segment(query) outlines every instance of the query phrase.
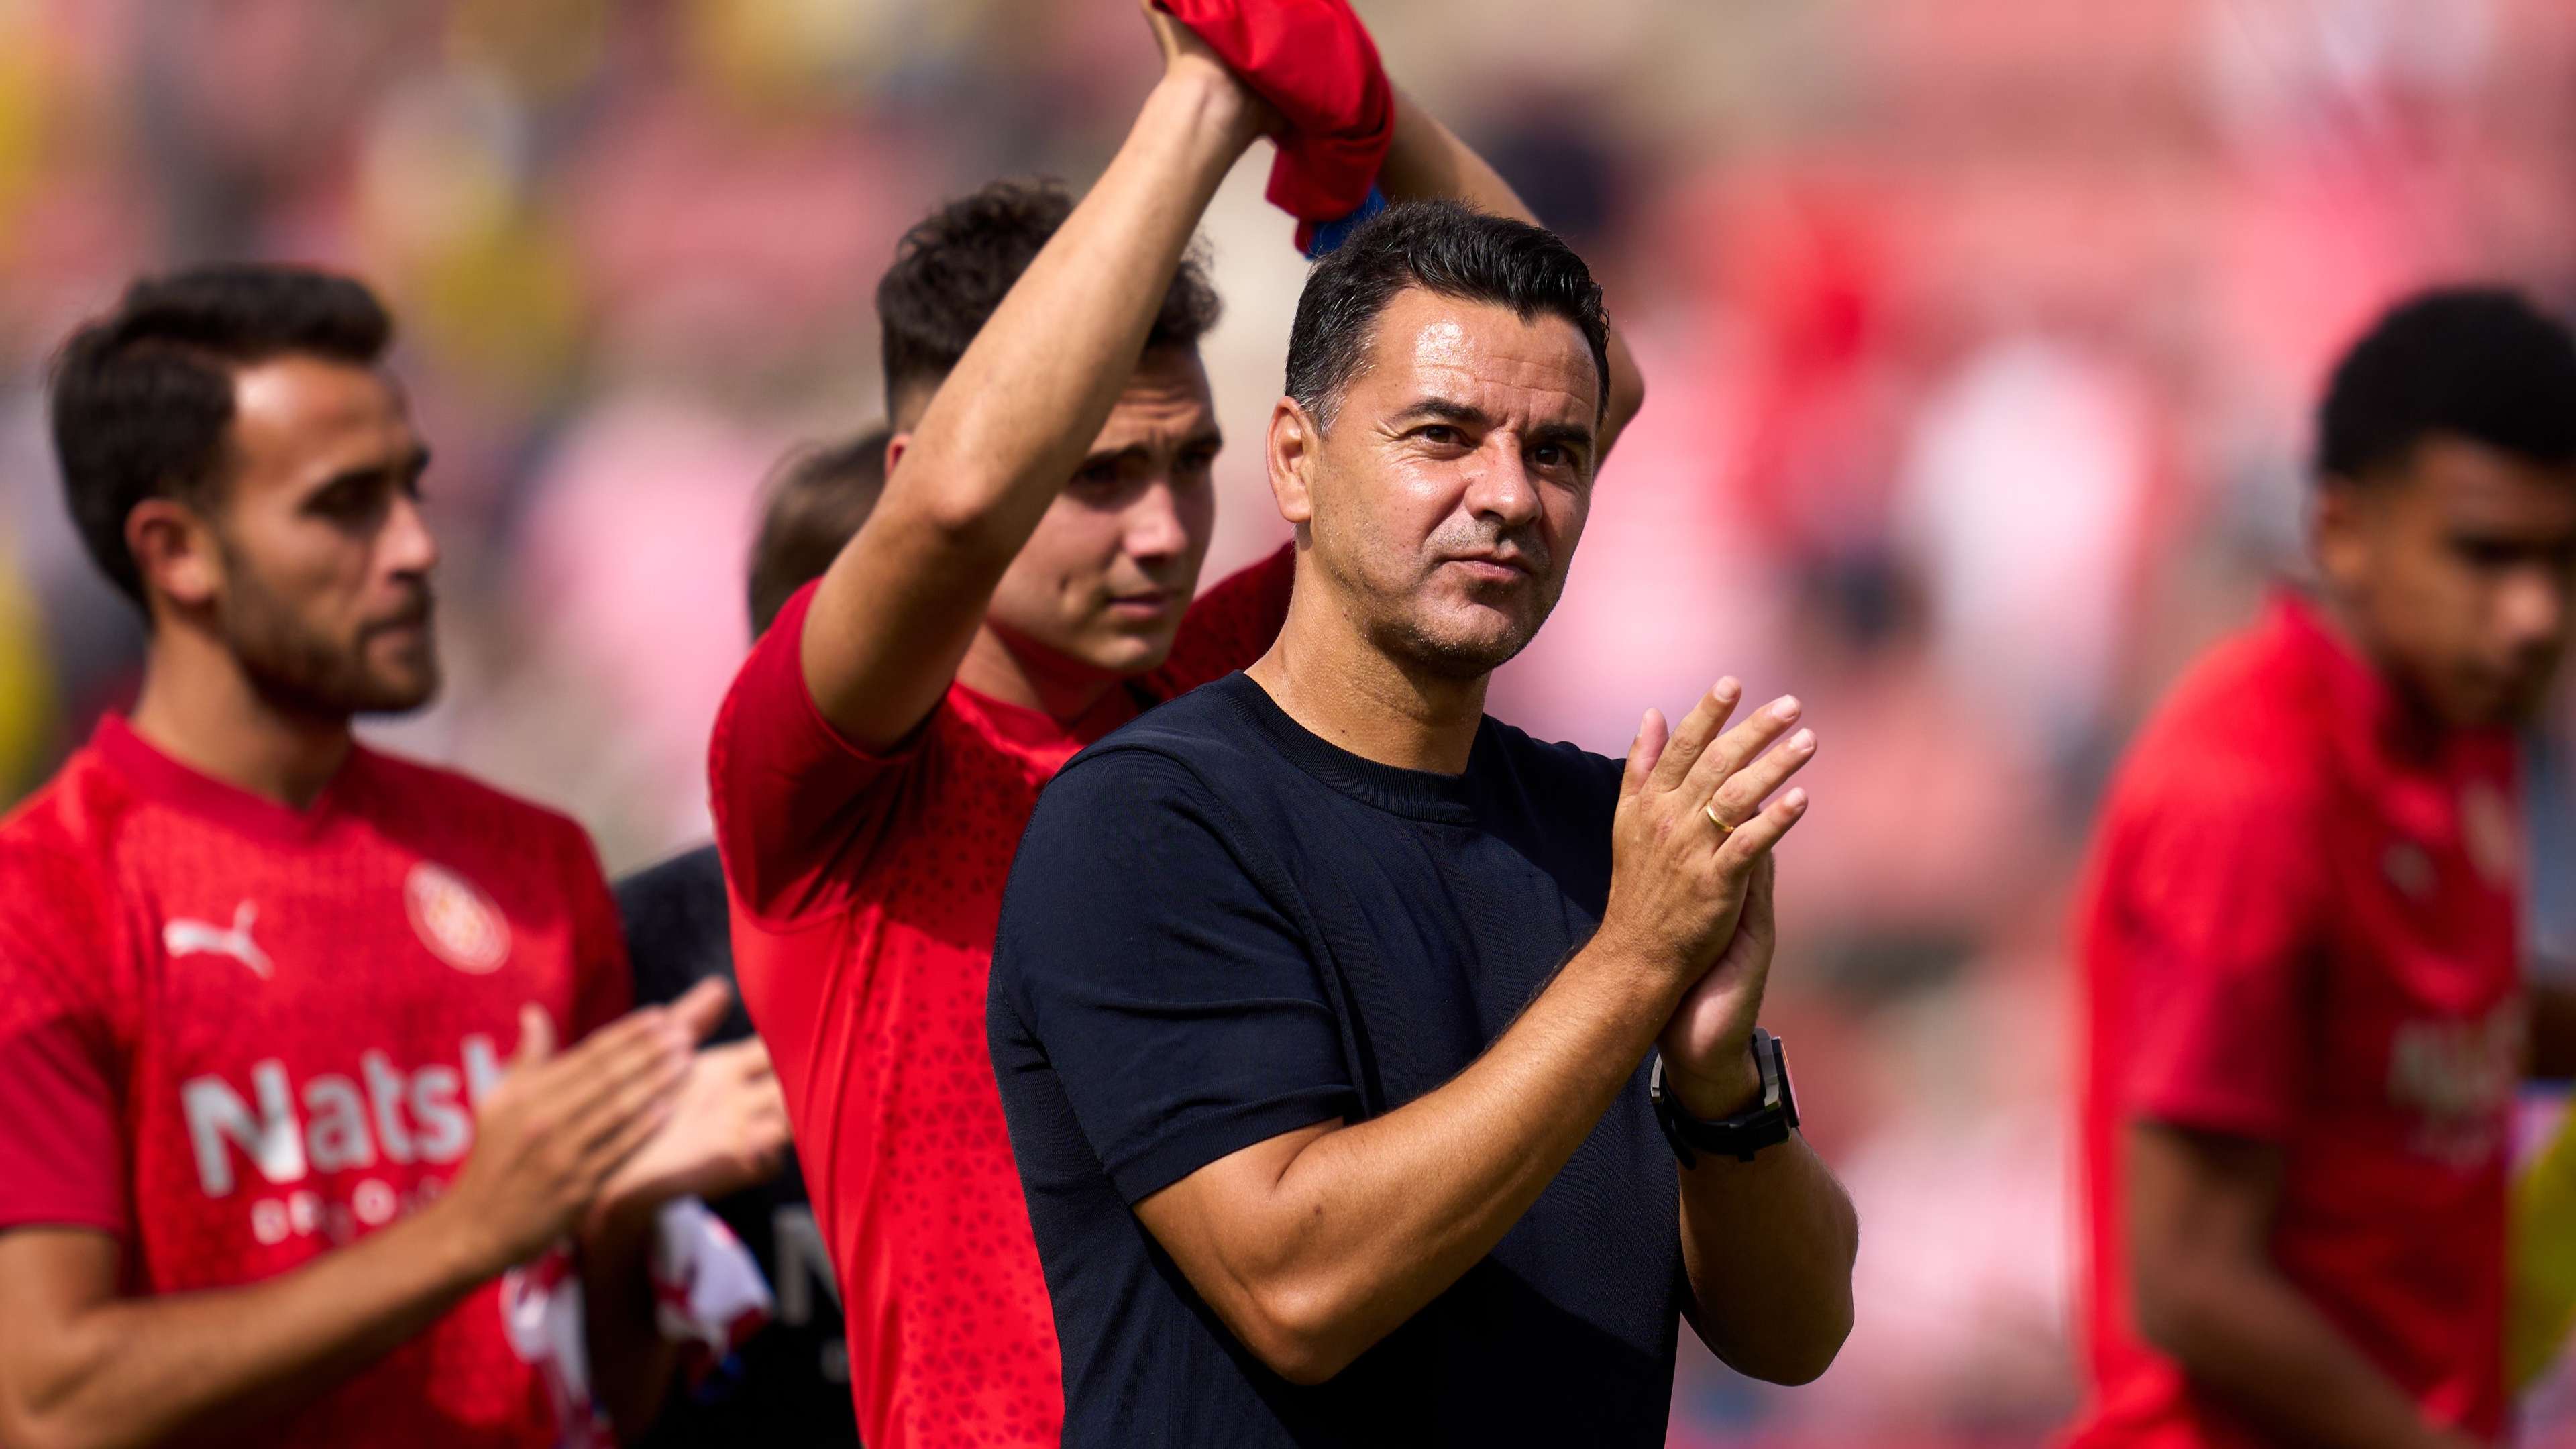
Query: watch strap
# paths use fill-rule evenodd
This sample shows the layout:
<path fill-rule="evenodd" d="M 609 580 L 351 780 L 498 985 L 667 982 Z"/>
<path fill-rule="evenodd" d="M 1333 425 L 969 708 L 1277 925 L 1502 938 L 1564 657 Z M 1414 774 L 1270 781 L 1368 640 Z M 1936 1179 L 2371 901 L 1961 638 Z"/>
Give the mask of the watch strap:
<path fill-rule="evenodd" d="M 1799 1123 L 1783 1046 L 1777 1037 L 1756 1026 L 1747 1044 L 1760 1076 L 1761 1089 L 1753 1105 L 1722 1119 L 1701 1119 L 1688 1115 L 1665 1087 L 1663 1058 L 1657 1054 L 1650 1080 L 1650 1095 L 1658 1121 L 1683 1166 L 1695 1166 L 1698 1153 L 1731 1157 L 1749 1163 L 1761 1150 L 1785 1141 Z"/>

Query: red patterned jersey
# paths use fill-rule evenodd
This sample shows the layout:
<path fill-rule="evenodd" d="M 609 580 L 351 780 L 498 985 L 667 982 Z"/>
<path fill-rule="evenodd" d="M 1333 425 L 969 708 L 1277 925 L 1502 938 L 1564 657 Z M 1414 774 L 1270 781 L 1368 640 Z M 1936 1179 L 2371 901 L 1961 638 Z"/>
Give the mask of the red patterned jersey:
<path fill-rule="evenodd" d="M 2518 827 L 2514 746 L 2507 732 L 2432 731 L 2403 711 L 2390 688 L 2301 600 L 2283 598 L 2258 627 L 2221 646 L 2185 679 L 2129 752 L 2103 814 L 2081 925 L 2089 999 L 2089 1072 L 2084 1112 L 2090 1258 L 2091 1402 L 2075 1441 L 2087 1449 L 2241 1449 L 2272 1442 L 2142 1340 L 2135 1325 L 2124 1249 L 2123 1140 L 2134 1121 L 2163 1123 L 2276 1144 L 2285 1164 L 2270 1251 L 2282 1275 L 2432 1420 L 2492 1439 L 2504 1418 L 2501 1352 L 2507 1127 L 2525 1053 L 2518 948 Z"/>
<path fill-rule="evenodd" d="M 854 747 L 824 718 L 804 682 L 799 645 L 814 586 L 792 598 L 746 662 L 721 711 L 711 747 L 713 805 L 732 906 L 736 969 L 743 998 L 777 1065 L 818 1220 L 841 1286 L 857 1424 L 869 1449 L 1052 1449 L 1061 1435 L 1061 1368 L 1049 1305 L 986 1049 L 985 990 L 1004 879 L 1040 789 L 1072 755 L 1148 705 L 1254 662 L 1284 621 L 1293 561 L 1286 549 L 1214 587 L 1191 607 L 1164 668 L 1111 695 L 1074 728 L 954 684 L 909 745 L 887 756 Z"/>
<path fill-rule="evenodd" d="M 110 1232 L 124 1244 L 128 1292 L 151 1295 L 238 1286 L 296 1269 L 430 1201 L 453 1177 L 474 1141 L 473 1107 L 515 1047 L 520 1004 L 539 1003 L 569 1038 L 623 1010 L 628 987 L 614 910 L 587 838 L 574 823 L 454 775 L 358 748 L 309 809 L 296 812 L 187 769 L 110 717 L 52 781 L 0 823 L 0 1228 L 65 1224 Z M 544 1446 L 559 1436 L 546 1384 L 512 1346 L 498 1282 L 483 1286 L 423 1334 L 255 1440 L 292 1446 Z"/>

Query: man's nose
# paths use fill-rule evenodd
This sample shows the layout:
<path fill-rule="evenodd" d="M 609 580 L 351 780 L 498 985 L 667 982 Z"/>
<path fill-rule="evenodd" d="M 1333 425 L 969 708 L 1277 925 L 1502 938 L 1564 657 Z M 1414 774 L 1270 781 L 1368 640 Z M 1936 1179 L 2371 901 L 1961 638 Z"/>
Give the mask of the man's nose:
<path fill-rule="evenodd" d="M 440 558 L 439 547 L 418 500 L 408 495 L 396 498 L 387 515 L 382 545 L 384 559 L 389 571 L 398 575 L 426 575 L 434 569 Z"/>
<path fill-rule="evenodd" d="M 1189 530 L 1169 479 L 1157 479 L 1144 489 L 1123 516 L 1126 553 L 1135 558 L 1166 558 L 1186 551 Z"/>
<path fill-rule="evenodd" d="M 2499 622 L 2510 643 L 2520 648 L 2558 640 L 2567 625 L 2570 583 L 2559 570 L 2537 567 L 2516 571 L 2505 580 L 2499 601 Z"/>
<path fill-rule="evenodd" d="M 1511 529 L 1535 520 L 1539 512 L 1538 489 L 1529 472 L 1517 440 L 1499 433 L 1488 438 L 1473 460 L 1476 473 L 1470 478 L 1465 501 L 1472 514 L 1492 518 Z"/>

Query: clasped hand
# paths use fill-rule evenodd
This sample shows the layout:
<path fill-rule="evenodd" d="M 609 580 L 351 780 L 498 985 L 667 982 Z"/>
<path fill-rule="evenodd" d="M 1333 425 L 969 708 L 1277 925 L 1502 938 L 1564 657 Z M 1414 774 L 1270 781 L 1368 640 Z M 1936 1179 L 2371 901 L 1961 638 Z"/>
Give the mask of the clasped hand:
<path fill-rule="evenodd" d="M 1795 697 L 1776 699 L 1721 735 L 1742 697 L 1739 682 L 1723 678 L 1669 732 L 1659 712 L 1648 710 L 1629 753 L 1614 821 L 1613 880 L 1599 938 L 1652 970 L 1666 972 L 1678 1001 L 1659 1039 L 1669 1088 L 1690 1114 L 1710 1119 L 1740 1111 L 1759 1091 L 1759 1079 L 1747 1049 L 1776 945 L 1771 850 L 1806 812 L 1807 792 L 1796 788 L 1771 798 L 1815 753 L 1815 734 L 1803 728 L 1783 739 L 1802 713 Z"/>

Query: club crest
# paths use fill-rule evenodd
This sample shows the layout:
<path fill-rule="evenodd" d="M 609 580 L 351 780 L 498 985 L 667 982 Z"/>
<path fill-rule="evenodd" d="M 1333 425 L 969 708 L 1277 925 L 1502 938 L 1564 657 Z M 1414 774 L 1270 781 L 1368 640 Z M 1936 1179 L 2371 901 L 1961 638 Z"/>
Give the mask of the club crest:
<path fill-rule="evenodd" d="M 486 974 L 498 968 L 507 957 L 510 945 L 508 924 L 495 903 L 458 873 L 430 862 L 419 862 L 409 873 L 403 890 L 409 918 L 424 945 L 449 965 L 472 974 Z"/>

